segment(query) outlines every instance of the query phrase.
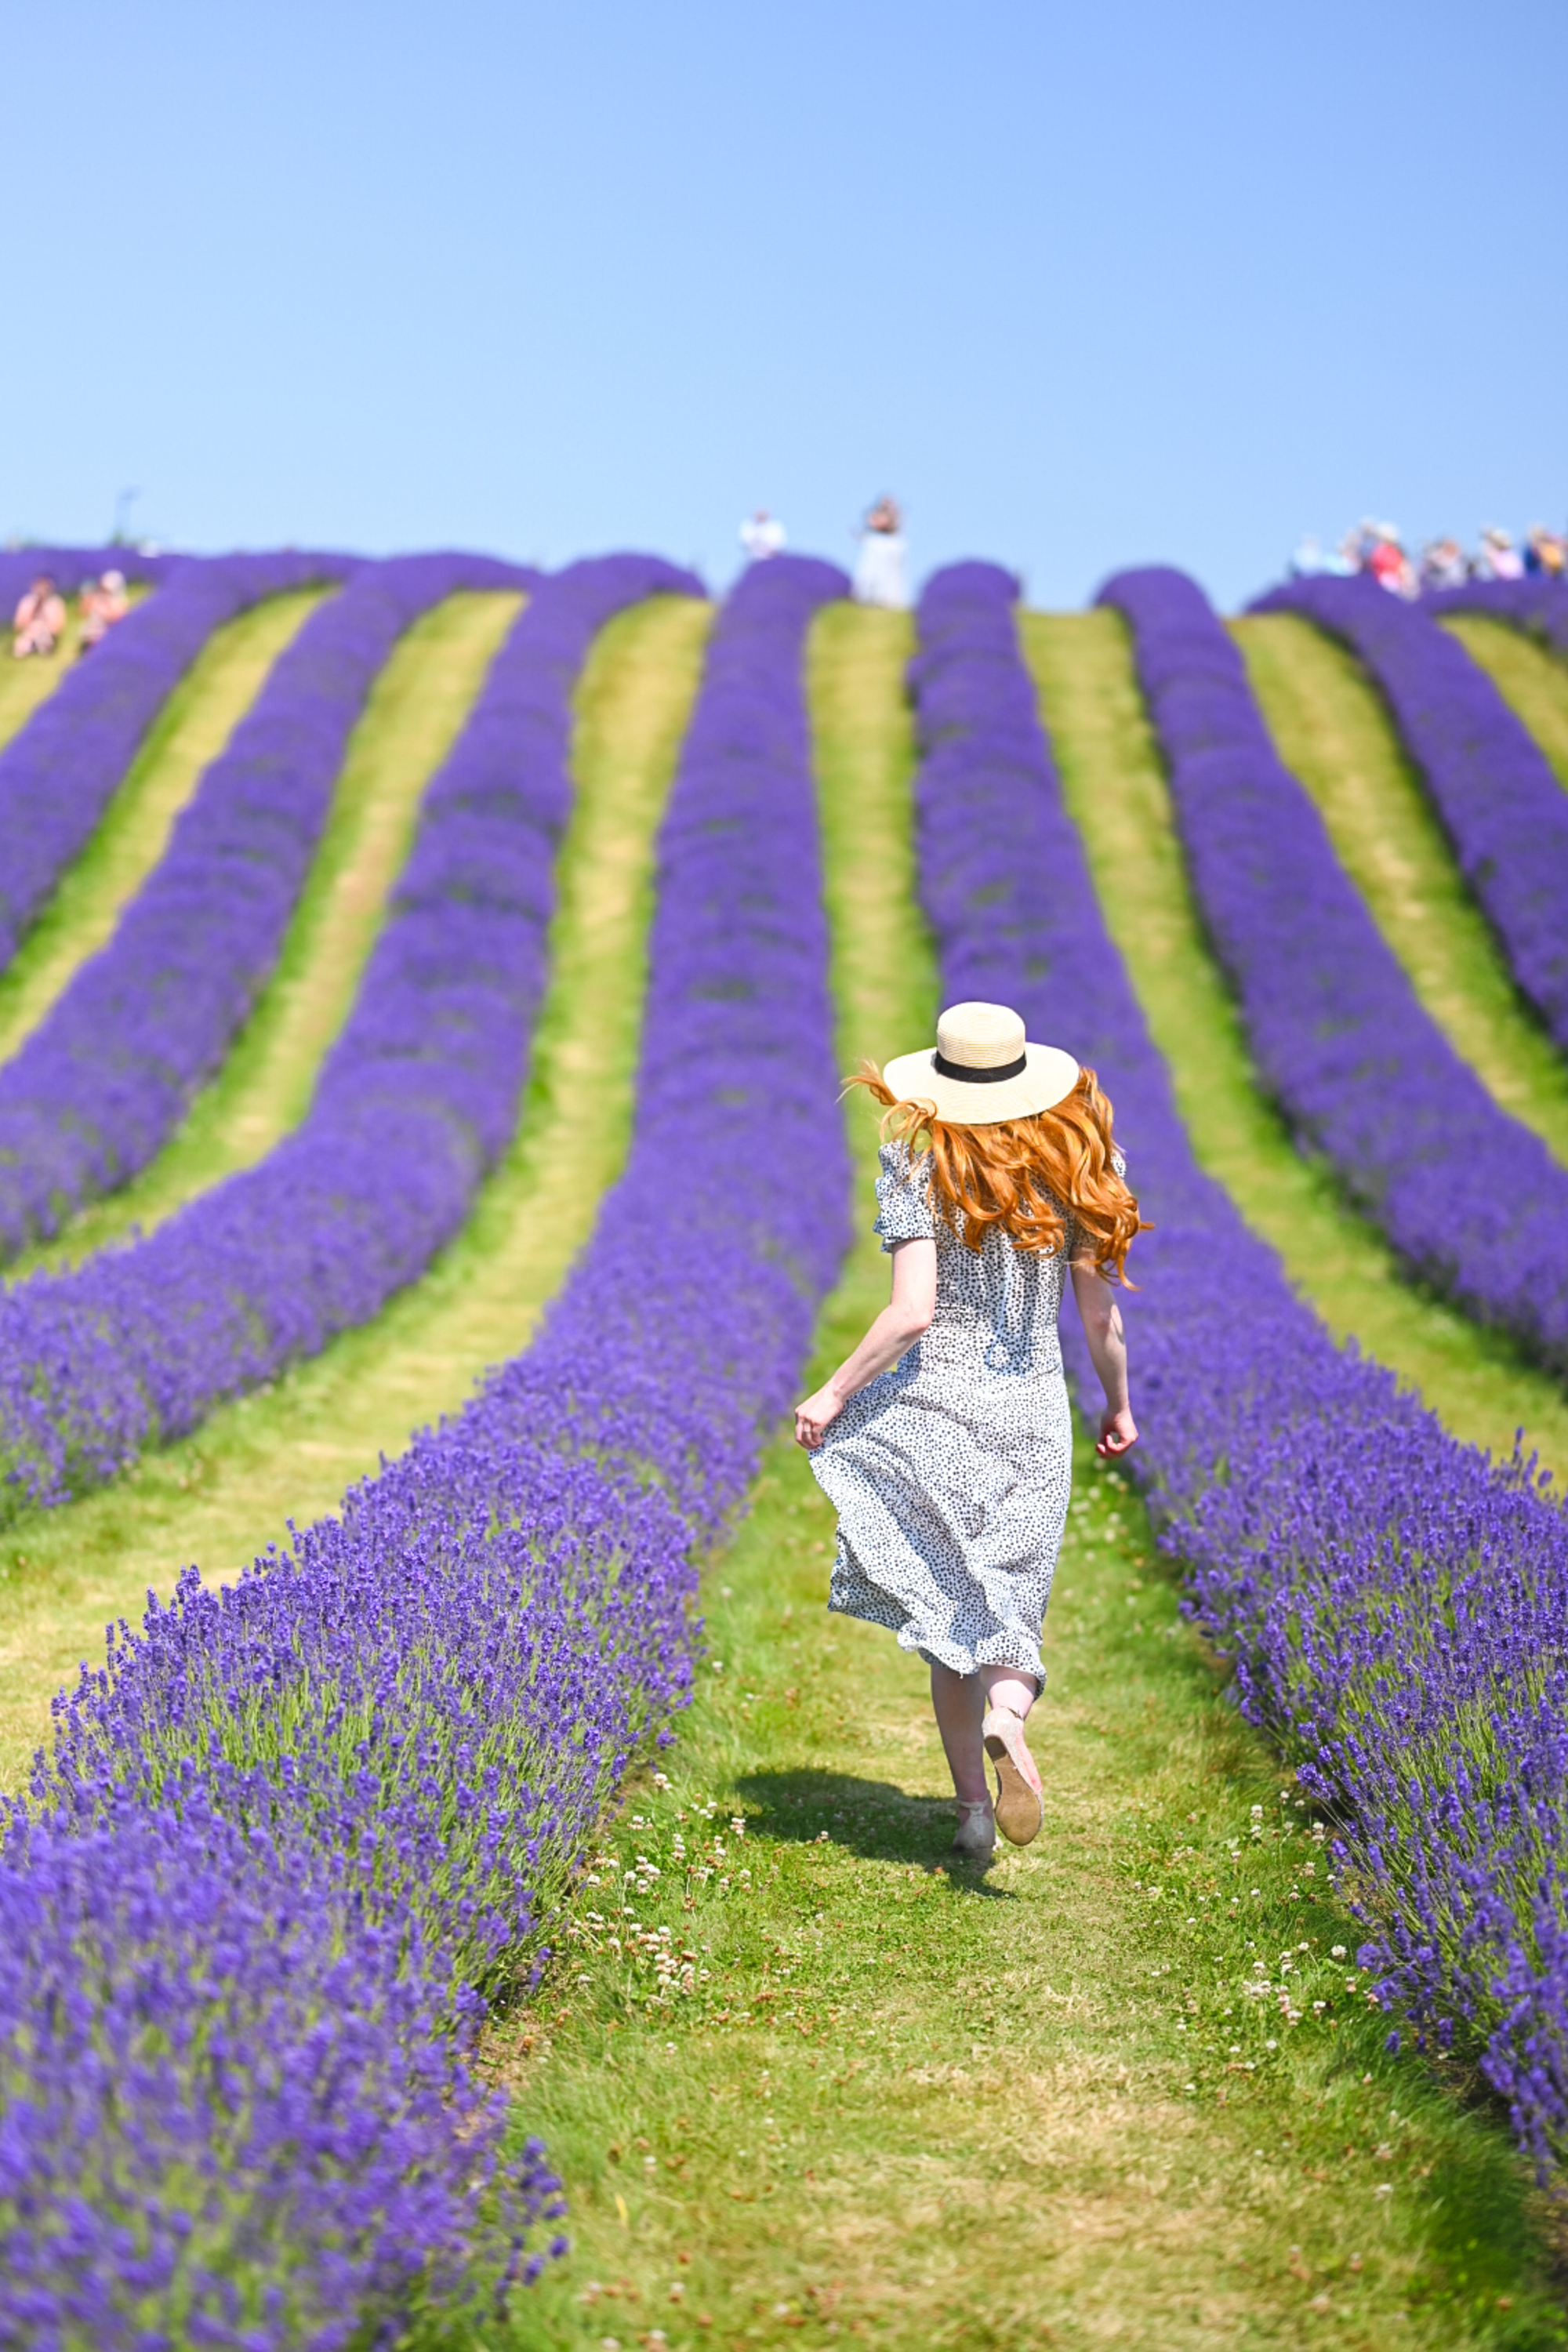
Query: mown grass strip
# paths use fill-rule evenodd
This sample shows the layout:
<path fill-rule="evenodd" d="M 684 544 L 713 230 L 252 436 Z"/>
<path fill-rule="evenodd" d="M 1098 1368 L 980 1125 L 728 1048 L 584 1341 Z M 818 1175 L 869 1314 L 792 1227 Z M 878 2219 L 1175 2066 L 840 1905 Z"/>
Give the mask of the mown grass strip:
<path fill-rule="evenodd" d="M 1355 1937 L 1328 1893 L 1321 1849 L 1179 1617 L 1134 1495 L 1086 1452 L 1046 1645 L 1053 1679 L 1036 1721 L 1048 1808 L 1043 1838 L 982 1874 L 947 1860 L 952 1822 L 921 1668 L 878 1630 L 824 1615 L 833 1513 L 784 1437 L 770 1450 L 750 1517 L 705 1581 L 710 1654 L 664 1769 L 637 1790 L 554 1937 L 559 1958 L 537 2000 L 496 2028 L 490 2052 L 525 2130 L 541 2132 L 567 2183 L 574 2251 L 483 2343 L 769 2347 L 860 2339 L 889 2347 L 1021 2347 L 1077 2343 L 1363 2347 L 1546 2345 L 1563 2340 L 1523 2173 L 1492 2113 L 1467 2111 L 1415 2064 L 1390 2060 L 1353 1964 L 1333 1953 Z M 816 625 L 812 677 L 843 1060 L 887 1054 L 928 1034 L 937 1003 L 932 958 L 911 903 L 908 782 L 913 756 L 900 688 L 910 624 L 899 616 L 835 610 Z M 886 1296 L 887 1265 L 869 1229 L 876 1125 L 855 1111 L 860 1241 L 823 1321 L 814 1380 L 844 1353 Z"/>
<path fill-rule="evenodd" d="M 1559 1384 L 1523 1360 L 1503 1336 L 1477 1327 L 1407 1283 L 1380 1235 L 1345 1205 L 1327 1169 L 1298 1155 L 1283 1122 L 1257 1083 L 1236 1006 L 1207 946 L 1188 886 L 1163 770 L 1147 724 L 1122 625 L 1113 613 L 1022 615 L 1019 625 L 1072 813 L 1083 837 L 1107 921 L 1127 964 L 1154 1038 L 1170 1066 L 1179 1105 L 1201 1161 L 1227 1188 L 1246 1219 L 1278 1250 L 1293 1282 L 1339 1339 L 1352 1337 L 1417 1391 L 1458 1436 L 1507 1455 L 1519 1425 L 1560 1477 L 1568 1474 L 1568 1403 Z"/>
<path fill-rule="evenodd" d="M 194 792 L 203 770 L 222 750 L 260 691 L 273 663 L 330 590 L 314 588 L 268 600 L 217 628 L 164 705 L 87 847 L 68 871 L 9 968 L 0 977 L 0 1060 L 8 1058 L 40 1023 L 80 965 L 107 943 L 121 911 L 162 856 L 176 817 Z"/>
<path fill-rule="evenodd" d="M 0 749 L 4 748 L 70 673 L 80 652 L 81 617 L 76 597 L 68 596 L 68 619 L 57 655 L 45 660 L 32 656 L 18 662 L 13 653 L 8 614 L 2 616 L 5 625 L 0 627 Z M 132 608 L 155 591 L 138 583 L 128 589 L 129 601 Z"/>
<path fill-rule="evenodd" d="M 151 1229 L 195 1194 L 263 1157 L 305 1114 L 321 1064 L 348 1012 L 413 835 L 421 794 L 455 740 L 523 599 L 513 593 L 464 591 L 437 605 L 411 626 L 377 679 L 353 734 L 325 827 L 275 968 L 218 1075 L 198 1095 L 169 1145 L 128 1187 L 84 1209 L 55 1241 L 37 1245 L 16 1260 L 12 1279 L 37 1268 L 73 1265 L 135 1227 Z"/>
<path fill-rule="evenodd" d="M 297 1522 L 332 1510 L 346 1486 L 401 1447 L 412 1429 L 461 1404 L 482 1370 L 521 1348 L 592 1225 L 600 1196 L 619 1170 L 627 1141 L 643 987 L 654 838 L 699 674 L 710 609 L 685 599 L 660 599 L 617 617 L 595 644 L 578 694 L 574 763 L 579 796 L 561 852 L 550 976 L 517 1142 L 484 1185 L 468 1227 L 421 1281 L 399 1296 L 373 1325 L 350 1332 L 268 1389 L 223 1409 L 192 1438 L 146 1458 L 121 1482 L 68 1508 L 18 1521 L 0 1548 L 0 1779 L 14 1785 L 47 1729 L 49 1697 L 82 1660 L 98 1663 L 106 1622 L 140 1616 L 149 1587 L 164 1592 L 188 1559 L 221 1580 Z"/>
<path fill-rule="evenodd" d="M 1539 1134 L 1559 1159 L 1568 1163 L 1568 1063 L 1518 992 L 1485 916 L 1468 892 L 1442 826 L 1400 744 L 1384 703 L 1352 653 L 1299 616 L 1269 614 L 1232 623 L 1256 696 L 1281 758 L 1315 802 L 1340 858 L 1426 1010 L 1504 1109 Z"/>
<path fill-rule="evenodd" d="M 71 609 L 58 655 L 44 660 L 33 656 L 17 661 L 11 649 L 12 640 L 7 629 L 0 629 L 0 749 L 5 747 L 50 696 L 73 667 L 79 650 L 80 616 Z"/>
<path fill-rule="evenodd" d="M 1568 667 L 1523 632 L 1480 614 L 1454 614 L 1442 622 L 1488 675 L 1525 728 L 1531 732 L 1564 787 L 1568 789 Z"/>

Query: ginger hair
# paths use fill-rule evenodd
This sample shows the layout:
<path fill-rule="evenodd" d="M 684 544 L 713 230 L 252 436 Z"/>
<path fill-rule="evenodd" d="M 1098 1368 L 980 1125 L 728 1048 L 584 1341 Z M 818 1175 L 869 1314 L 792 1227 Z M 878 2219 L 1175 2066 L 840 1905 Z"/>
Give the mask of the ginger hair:
<path fill-rule="evenodd" d="M 1124 1264 L 1135 1235 L 1150 1229 L 1114 1162 L 1112 1105 L 1100 1088 L 1095 1071 L 1086 1066 L 1065 1101 L 1026 1118 L 979 1126 L 942 1120 L 926 1104 L 895 1097 L 871 1062 L 846 1080 L 846 1087 L 861 1087 L 883 1107 L 882 1134 L 903 1141 L 913 1158 L 919 1138 L 929 1156 L 934 1207 L 950 1231 L 978 1255 L 991 1227 L 1000 1226 L 1021 1251 L 1054 1255 L 1065 1244 L 1064 1211 L 1071 1214 L 1101 1276 L 1131 1289 Z"/>

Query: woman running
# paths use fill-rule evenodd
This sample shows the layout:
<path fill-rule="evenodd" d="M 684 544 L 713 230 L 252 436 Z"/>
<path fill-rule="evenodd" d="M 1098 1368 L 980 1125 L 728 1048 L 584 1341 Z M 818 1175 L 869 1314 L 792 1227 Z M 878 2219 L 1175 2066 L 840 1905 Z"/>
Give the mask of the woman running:
<path fill-rule="evenodd" d="M 1070 1496 L 1072 1429 L 1056 1321 L 1068 1268 L 1105 1402 L 1097 1451 L 1119 1457 L 1135 1443 L 1122 1325 L 1112 1286 L 1125 1283 L 1125 1255 L 1142 1224 L 1112 1139 L 1112 1111 L 1092 1072 L 1060 1048 L 1026 1043 L 1022 1018 L 1004 1006 L 967 1003 L 941 1015 L 936 1045 L 853 1078 L 886 1108 L 877 1228 L 892 1260 L 890 1302 L 828 1383 L 796 1407 L 795 1433 L 840 1518 L 828 1607 L 887 1627 L 930 1664 L 933 1709 L 959 1801 L 955 1850 L 979 1860 L 992 1855 L 997 1829 L 1016 1845 L 1030 1843 L 1043 1823 L 1040 1779 L 1024 1738 L 1025 1721 L 1045 1680 L 1038 1645 Z M 995 1802 L 987 1790 L 985 1756 L 997 1769 Z"/>

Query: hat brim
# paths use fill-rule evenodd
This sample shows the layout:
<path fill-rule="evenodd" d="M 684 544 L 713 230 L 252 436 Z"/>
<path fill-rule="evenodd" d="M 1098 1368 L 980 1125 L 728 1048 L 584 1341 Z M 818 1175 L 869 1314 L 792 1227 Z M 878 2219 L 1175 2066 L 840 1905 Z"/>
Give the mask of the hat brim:
<path fill-rule="evenodd" d="M 928 1105 L 939 1118 L 957 1125 L 982 1126 L 1006 1123 L 1054 1108 L 1068 1098 L 1078 1084 L 1081 1070 L 1075 1058 L 1059 1047 L 1032 1044 L 1026 1045 L 1026 1068 L 1016 1076 L 997 1082 L 959 1080 L 936 1071 L 934 1047 L 896 1057 L 883 1068 L 884 1083 L 899 1100 Z"/>

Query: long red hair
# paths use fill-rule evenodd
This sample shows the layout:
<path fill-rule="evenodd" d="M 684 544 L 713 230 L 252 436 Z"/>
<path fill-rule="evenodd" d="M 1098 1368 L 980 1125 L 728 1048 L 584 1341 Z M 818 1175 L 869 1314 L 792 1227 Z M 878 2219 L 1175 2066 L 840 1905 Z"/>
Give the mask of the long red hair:
<path fill-rule="evenodd" d="M 1065 1244 L 1065 1213 L 1069 1213 L 1103 1277 L 1130 1287 L 1124 1263 L 1136 1234 L 1150 1229 L 1115 1163 L 1112 1108 L 1091 1068 L 1083 1067 L 1075 1088 L 1062 1103 L 1028 1118 L 975 1127 L 942 1119 L 918 1102 L 900 1101 L 869 1061 L 845 1084 L 864 1088 L 884 1109 L 882 1134 L 902 1140 L 913 1157 L 919 1139 L 929 1156 L 935 1208 L 951 1232 L 978 1254 L 991 1227 L 1000 1226 L 1023 1251 L 1054 1255 Z"/>

